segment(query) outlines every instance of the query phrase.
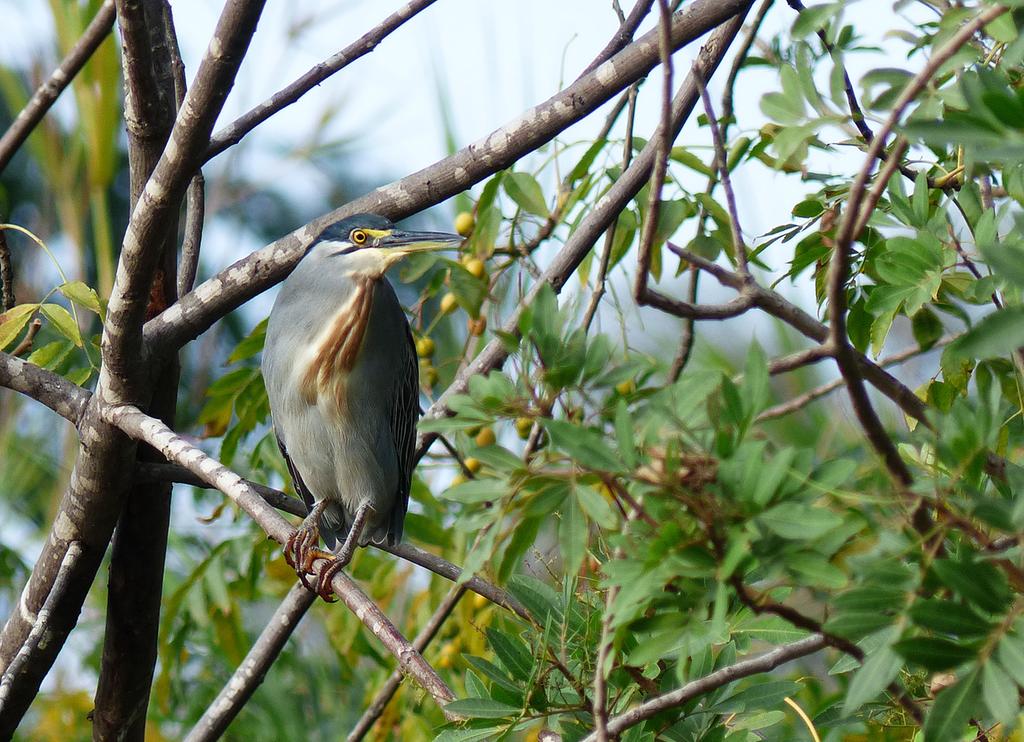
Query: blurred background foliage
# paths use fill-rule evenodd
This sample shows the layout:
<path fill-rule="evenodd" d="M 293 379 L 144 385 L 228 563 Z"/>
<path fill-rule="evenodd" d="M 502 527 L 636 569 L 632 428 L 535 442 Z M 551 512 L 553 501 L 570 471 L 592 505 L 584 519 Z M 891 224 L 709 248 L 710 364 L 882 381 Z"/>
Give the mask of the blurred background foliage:
<path fill-rule="evenodd" d="M 839 394 L 787 412 L 775 407 L 835 378 L 816 365 L 771 378 L 768 358 L 807 346 L 793 329 L 761 318 L 698 326 L 696 350 L 677 381 L 669 376 L 677 348 L 650 340 L 678 334 L 673 319 L 637 314 L 629 292 L 639 231 L 647 216 L 647 188 L 621 213 L 611 239 L 596 246 L 561 299 L 545 290 L 523 314 L 505 369 L 477 379 L 450 404 L 456 416 L 423 426 L 447 436 L 458 457 L 436 446 L 416 472 L 407 539 L 508 588 L 538 621 L 527 625 L 471 593 L 462 599 L 425 655 L 454 688 L 469 725 L 441 730 L 443 715 L 419 690 L 405 683 L 374 732 L 375 739 L 535 739 L 543 727 L 577 740 L 594 726 L 589 703 L 602 634 L 615 646 L 607 680 L 613 713 L 770 646 L 809 634 L 765 607 L 785 604 L 866 653 L 863 665 L 835 651 L 779 672 L 730 684 L 628 731 L 627 740 L 914 739 L 919 726 L 890 693 L 894 682 L 924 709 L 929 740 L 1016 738 L 1024 674 L 1022 394 L 1024 247 L 1018 226 L 1024 197 L 1024 41 L 1015 9 L 962 49 L 919 98 L 906 127 L 916 179 L 893 178 L 859 243 L 849 290 L 851 342 L 874 359 L 909 348 L 917 395 L 927 402 L 934 432 L 878 403 L 916 480 L 913 495 L 945 509 L 927 535 L 912 530 L 907 498 L 895 489 Z M 861 41 L 858 14 L 827 2 L 797 14 L 778 2 L 781 32 L 763 35 L 740 74 L 769 72 L 774 83 L 760 99 L 761 116 L 727 122 L 728 166 L 749 194 L 771 189 L 775 178 L 796 179 L 805 191 L 764 235 L 748 235 L 759 282 L 790 291 L 808 312 L 820 316 L 837 217 L 861 158 L 843 78 L 848 58 L 880 63 L 853 80 L 867 122 L 878 125 L 929 51 L 947 40 L 979 7 L 921 1 L 929 19 L 911 25 L 892 15 L 907 58 L 883 58 Z M 40 318 L 27 358 L 89 386 L 96 372 L 99 324 L 127 214 L 128 180 L 117 45 L 108 39 L 73 85 L 74 105 L 46 118 L 0 183 L 0 217 L 45 242 L 53 261 L 24 232 L 7 232 L 16 259 L 18 300 L 41 310 L 8 314 L 0 345 L 16 345 Z M 623 152 L 640 150 L 642 138 L 625 143 L 620 126 L 599 140 L 567 136 L 434 213 L 469 237 L 460 257 L 421 256 L 400 268 L 400 296 L 412 313 L 426 406 L 495 333 L 535 276 L 623 170 Z M 165 584 L 159 663 L 150 708 L 151 739 L 178 739 L 209 705 L 295 579 L 276 546 L 217 492 L 176 487 Z M 348 611 L 317 604 L 227 736 L 232 739 L 333 738 L 352 726 L 394 664 Z M 177 425 L 245 477 L 292 490 L 267 420 L 267 404 L 258 367 L 264 324 L 242 309 L 185 349 Z M 0 495 L 6 515 L 0 535 L 0 611 L 12 608 L 74 461 L 75 432 L 29 402 L 5 391 L 0 398 Z M 273 189 L 229 156 L 208 168 L 207 233 L 230 229 L 240 245 L 259 246 L 376 184 L 352 180 L 352 147 L 315 140 L 281 143 L 291 156 L 312 160 L 333 187 L 318 200 Z M 672 149 L 651 272 L 667 291 L 681 293 L 695 274 L 665 247 L 669 240 L 726 266 L 734 263 L 732 226 L 716 181 L 706 119 Z M 100 579 L 67 650 L 24 725 L 23 739 L 86 739 L 103 626 L 104 584 Z M 374 549 L 362 549 L 349 570 L 408 637 L 426 622 L 451 585 Z M 0 127 L 6 125 L 99 5 L 52 0 L 54 46 L 26 69 L 0 68 Z M 608 286 L 591 327 L 583 322 L 606 260 Z M 453 149 L 449 95 L 440 83 L 438 109 Z M 207 252 L 199 280 L 229 262 Z M 992 456 L 1005 462 L 993 477 Z"/>

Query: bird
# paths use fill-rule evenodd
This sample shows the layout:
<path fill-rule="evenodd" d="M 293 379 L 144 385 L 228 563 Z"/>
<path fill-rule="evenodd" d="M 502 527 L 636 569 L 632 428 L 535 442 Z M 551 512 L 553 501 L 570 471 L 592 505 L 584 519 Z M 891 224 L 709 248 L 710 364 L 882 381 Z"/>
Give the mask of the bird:
<path fill-rule="evenodd" d="M 412 253 L 456 248 L 465 238 L 453 233 L 399 230 L 388 218 L 369 213 L 351 216 L 322 229 L 282 285 L 269 316 L 261 365 L 275 436 L 297 492 L 310 512 L 285 545 L 284 556 L 304 586 L 333 603 L 331 580 L 351 560 L 356 547 L 374 543 L 398 544 L 402 537 L 414 465 L 415 430 L 419 415 L 419 368 L 410 325 L 385 271 Z M 306 581 L 320 557 L 330 562 L 321 568 L 314 588 Z M 321 536 L 330 552 L 318 548 Z"/>

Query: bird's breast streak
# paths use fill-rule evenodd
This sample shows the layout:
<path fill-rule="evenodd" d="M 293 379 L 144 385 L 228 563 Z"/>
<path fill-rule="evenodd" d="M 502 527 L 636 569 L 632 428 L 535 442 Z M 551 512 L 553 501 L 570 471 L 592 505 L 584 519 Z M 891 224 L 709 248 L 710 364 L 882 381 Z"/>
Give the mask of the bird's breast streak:
<path fill-rule="evenodd" d="M 369 316 L 373 301 L 374 280 L 357 277 L 353 293 L 328 322 L 327 329 L 314 341 L 312 354 L 304 369 L 300 370 L 299 390 L 304 400 L 311 406 L 325 400 L 341 416 L 347 415 L 346 381 L 358 358 L 369 322 Z"/>

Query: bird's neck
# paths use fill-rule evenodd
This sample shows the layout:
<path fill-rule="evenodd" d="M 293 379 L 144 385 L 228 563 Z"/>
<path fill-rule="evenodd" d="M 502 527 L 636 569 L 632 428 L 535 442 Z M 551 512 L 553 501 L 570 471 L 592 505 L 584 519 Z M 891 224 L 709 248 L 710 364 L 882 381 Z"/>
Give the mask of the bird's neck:
<path fill-rule="evenodd" d="M 391 250 L 379 248 L 364 248 L 346 257 L 345 274 L 355 279 L 369 279 L 375 281 L 380 279 L 387 271 L 393 265 L 401 259 L 402 254 L 396 250 Z"/>

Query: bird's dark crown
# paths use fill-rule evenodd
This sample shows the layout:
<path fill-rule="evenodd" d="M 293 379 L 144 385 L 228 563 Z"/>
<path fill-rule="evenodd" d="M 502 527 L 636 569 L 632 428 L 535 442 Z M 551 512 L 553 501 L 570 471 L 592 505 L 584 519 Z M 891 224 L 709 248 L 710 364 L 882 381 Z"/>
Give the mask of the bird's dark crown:
<path fill-rule="evenodd" d="M 392 230 L 395 226 L 390 220 L 377 214 L 365 213 L 347 217 L 324 228 L 311 245 L 325 241 L 348 242 L 352 230 L 359 228 L 378 230 Z"/>

